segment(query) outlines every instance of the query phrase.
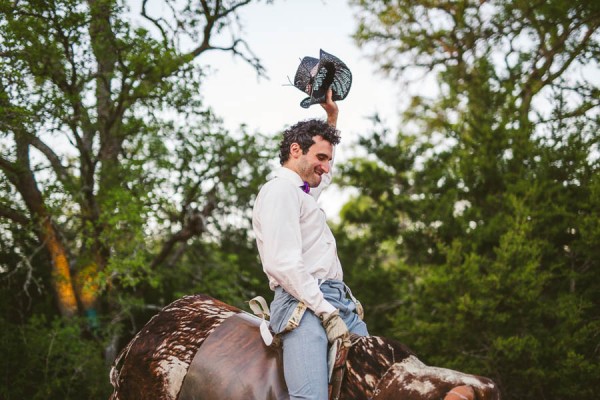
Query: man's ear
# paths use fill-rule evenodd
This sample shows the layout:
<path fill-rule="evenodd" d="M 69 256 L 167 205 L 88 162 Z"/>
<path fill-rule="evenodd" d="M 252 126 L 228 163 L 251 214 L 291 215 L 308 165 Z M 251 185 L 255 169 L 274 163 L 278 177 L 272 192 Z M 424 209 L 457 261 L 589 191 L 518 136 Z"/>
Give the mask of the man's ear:
<path fill-rule="evenodd" d="M 297 158 L 301 156 L 302 154 L 302 150 L 301 146 L 297 143 L 296 144 L 295 142 L 290 145 L 290 156 L 294 158 Z"/>

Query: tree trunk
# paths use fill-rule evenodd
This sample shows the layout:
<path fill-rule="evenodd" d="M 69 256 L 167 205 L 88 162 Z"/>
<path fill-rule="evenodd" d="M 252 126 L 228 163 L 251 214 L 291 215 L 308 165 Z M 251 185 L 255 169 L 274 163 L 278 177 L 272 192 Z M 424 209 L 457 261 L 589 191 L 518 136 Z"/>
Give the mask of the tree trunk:
<path fill-rule="evenodd" d="M 52 285 L 56 295 L 58 307 L 62 316 L 68 317 L 72 317 L 76 315 L 78 311 L 77 301 L 71 276 L 67 255 L 64 247 L 58 236 L 56 231 L 51 221 L 48 217 L 44 217 L 41 223 L 41 229 L 40 238 L 44 244 L 50 256 L 52 263 L 52 271 L 51 275 Z"/>
<path fill-rule="evenodd" d="M 51 260 L 51 284 L 55 293 L 59 310 L 62 316 L 67 317 L 75 316 L 78 311 L 78 305 L 70 270 L 69 262 L 65 248 L 44 202 L 42 194 L 37 185 L 35 177 L 30 165 L 29 153 L 30 145 L 26 134 L 16 134 L 16 162 L 12 163 L 3 159 L 0 166 L 8 178 L 14 185 L 21 195 L 31 216 L 31 220 L 37 223 L 38 238 L 48 252 Z"/>

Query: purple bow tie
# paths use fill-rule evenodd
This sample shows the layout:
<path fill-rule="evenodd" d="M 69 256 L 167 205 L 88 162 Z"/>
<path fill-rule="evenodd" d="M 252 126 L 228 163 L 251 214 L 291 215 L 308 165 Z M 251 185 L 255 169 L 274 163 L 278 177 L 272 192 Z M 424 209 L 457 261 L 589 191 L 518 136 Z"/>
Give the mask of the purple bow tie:
<path fill-rule="evenodd" d="M 310 191 L 310 187 L 308 183 L 309 182 L 304 181 L 303 185 L 299 187 L 306 193 L 309 193 Z"/>

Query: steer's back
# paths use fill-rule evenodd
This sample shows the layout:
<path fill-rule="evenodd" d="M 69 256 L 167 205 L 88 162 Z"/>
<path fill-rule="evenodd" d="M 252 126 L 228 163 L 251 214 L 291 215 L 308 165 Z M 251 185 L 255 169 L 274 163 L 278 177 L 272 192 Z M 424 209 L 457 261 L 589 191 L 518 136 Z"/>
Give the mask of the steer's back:
<path fill-rule="evenodd" d="M 148 398 L 159 400 L 176 400 L 192 359 L 203 342 L 224 320 L 241 310 L 204 295 L 195 295 L 184 297 L 168 305 L 150 320 L 119 354 L 111 370 L 111 383 L 115 389 L 109 400 L 141 400 Z"/>

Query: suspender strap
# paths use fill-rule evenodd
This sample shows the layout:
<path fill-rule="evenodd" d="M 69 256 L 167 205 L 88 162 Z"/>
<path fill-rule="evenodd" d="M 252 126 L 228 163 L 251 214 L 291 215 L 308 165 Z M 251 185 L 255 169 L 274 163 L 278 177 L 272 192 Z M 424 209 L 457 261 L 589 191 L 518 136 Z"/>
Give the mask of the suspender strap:
<path fill-rule="evenodd" d="M 303 316 L 307 308 L 307 306 L 302 302 L 298 302 L 298 304 L 292 313 L 292 314 L 283 330 L 285 332 L 291 331 L 298 327 Z"/>

